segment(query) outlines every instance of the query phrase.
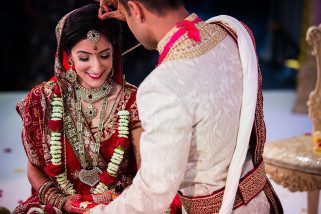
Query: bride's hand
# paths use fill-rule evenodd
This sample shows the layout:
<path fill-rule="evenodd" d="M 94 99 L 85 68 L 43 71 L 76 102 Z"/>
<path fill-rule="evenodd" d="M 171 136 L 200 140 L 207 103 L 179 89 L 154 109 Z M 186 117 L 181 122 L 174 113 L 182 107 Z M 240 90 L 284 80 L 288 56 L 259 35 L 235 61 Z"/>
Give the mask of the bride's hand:
<path fill-rule="evenodd" d="M 81 204 L 82 199 L 81 195 L 76 194 L 78 195 L 73 195 L 68 198 L 68 199 L 65 203 L 63 209 L 69 213 L 84 213 L 85 209 L 80 207 L 80 202 Z"/>
<path fill-rule="evenodd" d="M 122 21 L 126 21 L 126 19 L 123 13 L 122 14 L 119 8 L 119 5 L 118 0 L 100 0 L 100 8 L 98 13 L 98 17 L 103 20 L 106 19 L 113 18 Z M 114 11 L 110 10 L 108 7 L 108 6 L 112 6 L 117 9 Z"/>
<path fill-rule="evenodd" d="M 82 199 L 85 201 L 92 201 L 92 204 L 87 207 L 93 206 L 92 207 L 98 204 L 108 204 L 114 200 L 118 195 L 118 194 L 111 190 L 108 190 L 102 193 L 96 194 L 84 194 L 82 195 Z"/>

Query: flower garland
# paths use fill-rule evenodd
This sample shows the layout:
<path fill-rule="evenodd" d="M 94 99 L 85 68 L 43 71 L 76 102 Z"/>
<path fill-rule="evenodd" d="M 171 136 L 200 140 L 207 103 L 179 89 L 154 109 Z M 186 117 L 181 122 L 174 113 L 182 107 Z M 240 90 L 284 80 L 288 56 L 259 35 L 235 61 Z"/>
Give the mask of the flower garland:
<path fill-rule="evenodd" d="M 41 214 L 44 214 L 44 210 L 41 208 L 35 207 L 33 207 L 30 209 L 29 210 L 27 213 L 28 214 L 32 214 L 30 213 L 34 212 Z"/>
<path fill-rule="evenodd" d="M 53 89 L 52 109 L 50 121 L 49 119 L 48 124 L 50 131 L 50 144 L 51 164 L 47 164 L 45 170 L 48 175 L 56 178 L 57 182 L 60 187 L 67 195 L 71 195 L 76 193 L 72 183 L 68 180 L 67 175 L 64 171 L 61 154 L 62 154 L 62 145 L 61 141 L 63 128 L 63 101 L 60 89 L 57 83 Z M 108 165 L 107 170 L 102 172 L 99 176 L 100 177 L 100 181 L 92 191 L 93 194 L 98 194 L 103 193 L 108 190 L 108 185 L 112 183 L 115 179 L 120 165 L 123 160 L 124 156 L 124 140 L 126 141 L 128 139 L 129 129 L 129 118 L 130 112 L 123 109 L 117 113 L 119 118 L 118 123 L 118 135 L 119 139 L 117 140 L 116 145 L 118 144 L 117 148 L 115 148 L 114 152 Z"/>
<path fill-rule="evenodd" d="M 56 208 L 49 204 L 45 205 L 41 205 L 41 208 L 37 207 L 33 207 L 28 210 L 27 214 L 35 213 L 42 214 L 62 214 L 62 212 Z"/>
<path fill-rule="evenodd" d="M 61 155 L 62 153 L 62 145 L 61 141 L 63 126 L 63 120 L 62 122 L 63 114 L 63 101 L 61 92 L 58 84 L 56 84 L 53 89 L 53 95 L 52 106 L 51 119 L 47 122 L 50 130 L 50 147 L 51 161 L 52 165 L 48 165 L 45 170 L 50 176 L 56 177 L 57 182 L 60 187 L 66 194 L 70 195 L 75 194 L 75 190 L 71 182 L 67 179 L 67 175 L 63 172 L 64 170 L 63 168 Z"/>
<path fill-rule="evenodd" d="M 49 127 L 51 131 L 50 143 L 50 147 L 51 161 L 53 165 L 58 166 L 62 164 L 61 159 L 61 148 L 62 150 L 61 142 L 62 126 L 63 106 L 63 102 L 62 97 L 55 94 L 53 95 L 51 120 L 49 122 Z"/>
<path fill-rule="evenodd" d="M 122 110 L 118 112 L 119 120 L 118 135 L 119 137 L 123 137 L 128 138 L 129 130 L 128 126 L 129 124 L 129 115 L 130 113 L 126 110 Z"/>
<path fill-rule="evenodd" d="M 113 156 L 112 154 L 111 160 L 108 164 L 107 170 L 103 172 L 100 176 L 100 180 L 101 180 L 93 191 L 94 194 L 97 194 L 102 193 L 108 190 L 108 184 L 110 184 L 114 179 L 111 177 L 116 177 L 119 167 L 124 157 L 124 149 L 122 145 L 119 145 L 114 151 Z M 118 123 L 118 137 L 121 138 L 128 138 L 129 130 L 129 115 L 130 113 L 126 110 L 120 110 L 117 114 L 119 118 Z M 121 141 L 117 143 L 121 144 Z"/>

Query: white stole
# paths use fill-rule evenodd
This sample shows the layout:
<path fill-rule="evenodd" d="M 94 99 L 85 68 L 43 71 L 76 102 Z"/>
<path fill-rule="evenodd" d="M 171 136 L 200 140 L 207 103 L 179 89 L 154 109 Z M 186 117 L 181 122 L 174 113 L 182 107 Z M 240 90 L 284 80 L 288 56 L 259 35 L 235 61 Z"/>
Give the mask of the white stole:
<path fill-rule="evenodd" d="M 224 15 L 220 15 L 212 18 L 207 21 L 209 23 L 218 21 L 231 28 L 237 35 L 237 40 L 239 51 L 243 72 L 243 87 L 242 102 L 239 127 L 237 137 L 236 147 L 229 167 L 223 199 L 221 208 L 219 212 L 221 214 L 227 214 L 232 213 L 233 206 L 242 170 L 245 160 L 249 145 L 250 136 L 254 123 L 258 86 L 258 66 L 256 52 L 251 37 L 246 29 L 239 21 L 232 17 Z"/>

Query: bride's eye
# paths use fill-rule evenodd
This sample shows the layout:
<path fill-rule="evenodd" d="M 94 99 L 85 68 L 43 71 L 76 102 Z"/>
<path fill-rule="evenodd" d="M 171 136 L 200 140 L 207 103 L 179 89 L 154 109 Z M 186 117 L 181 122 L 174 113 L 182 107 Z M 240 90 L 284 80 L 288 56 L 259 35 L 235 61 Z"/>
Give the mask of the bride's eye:
<path fill-rule="evenodd" d="M 89 57 L 87 56 L 78 56 L 78 58 L 80 61 L 84 61 L 85 62 L 89 60 Z"/>
<path fill-rule="evenodd" d="M 103 52 L 100 54 L 100 56 L 101 58 L 106 59 L 110 57 L 110 51 L 108 50 Z"/>
<path fill-rule="evenodd" d="M 105 59 L 109 58 L 110 54 L 103 54 L 102 53 L 101 58 Z"/>

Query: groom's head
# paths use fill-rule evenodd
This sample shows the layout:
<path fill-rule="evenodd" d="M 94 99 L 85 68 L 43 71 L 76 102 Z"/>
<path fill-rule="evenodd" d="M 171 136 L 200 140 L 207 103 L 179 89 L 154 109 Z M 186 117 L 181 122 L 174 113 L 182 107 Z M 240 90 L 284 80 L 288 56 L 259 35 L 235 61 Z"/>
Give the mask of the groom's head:
<path fill-rule="evenodd" d="M 184 0 L 119 0 L 119 8 L 121 12 L 125 17 L 128 25 L 131 30 L 137 39 L 143 44 L 145 48 L 150 49 L 155 49 L 159 40 L 161 36 L 159 32 L 164 29 L 160 29 L 169 24 L 172 20 L 167 18 L 172 14 L 178 13 L 182 7 L 185 9 L 183 4 Z"/>

